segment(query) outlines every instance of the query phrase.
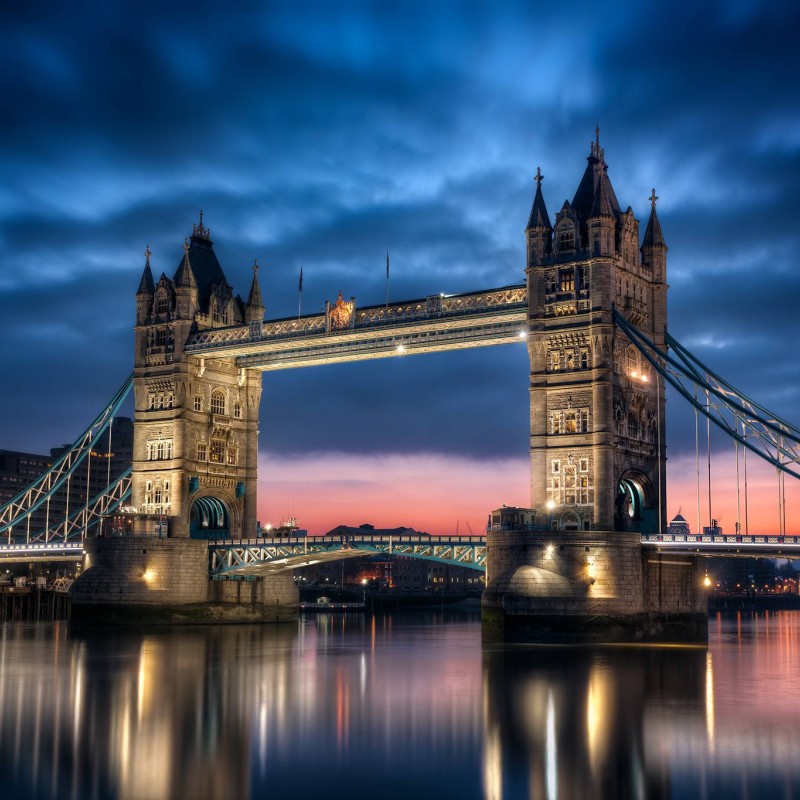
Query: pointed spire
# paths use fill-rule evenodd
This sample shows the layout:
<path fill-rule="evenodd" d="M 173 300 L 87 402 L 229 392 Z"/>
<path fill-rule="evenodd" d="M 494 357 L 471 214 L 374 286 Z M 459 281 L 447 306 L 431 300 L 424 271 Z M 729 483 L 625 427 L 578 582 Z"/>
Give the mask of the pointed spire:
<path fill-rule="evenodd" d="M 651 206 L 651 213 L 645 233 L 642 248 L 659 246 L 666 247 L 666 245 L 656 211 L 656 204 L 658 197 L 655 192 L 655 188 L 653 188 L 650 198 Z"/>
<path fill-rule="evenodd" d="M 599 179 L 596 184 L 593 202 L 589 218 L 606 217 L 615 217 L 614 206 L 611 199 L 611 189 L 609 180 L 605 174 L 601 174 Z"/>
<path fill-rule="evenodd" d="M 145 253 L 146 261 L 144 269 L 137 292 L 137 295 L 154 295 L 154 283 L 150 263 L 151 252 L 148 244 Z"/>
<path fill-rule="evenodd" d="M 551 225 L 541 189 L 541 183 L 544 177 L 541 172 L 540 167 L 537 167 L 537 171 L 534 179 L 537 185 L 534 200 L 526 229 L 541 228 L 548 230 L 553 230 Z"/>
<path fill-rule="evenodd" d="M 175 283 L 177 288 L 184 288 L 197 289 L 197 282 L 189 258 L 190 243 L 187 238 L 184 243 L 184 258 L 178 272 L 175 277 Z"/>
<path fill-rule="evenodd" d="M 254 259 L 252 270 L 253 270 L 253 277 L 246 305 L 252 308 L 259 308 L 263 311 L 264 305 L 261 291 L 258 279 L 258 268 L 257 260 Z"/>
<path fill-rule="evenodd" d="M 621 210 L 608 175 L 608 167 L 604 158 L 604 149 L 600 146 L 599 135 L 599 125 L 595 130 L 595 139 L 591 143 L 587 166 L 572 202 L 572 207 L 585 222 L 592 215 L 598 184 L 602 179 L 606 184 L 604 190 L 607 194 L 613 215 L 618 216 Z"/>

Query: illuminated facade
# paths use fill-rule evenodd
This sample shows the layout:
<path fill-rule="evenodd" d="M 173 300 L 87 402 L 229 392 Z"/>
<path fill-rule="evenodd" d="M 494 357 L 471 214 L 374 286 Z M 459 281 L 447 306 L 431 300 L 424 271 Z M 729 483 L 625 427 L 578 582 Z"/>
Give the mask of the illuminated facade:
<path fill-rule="evenodd" d="M 613 322 L 612 313 L 615 308 L 662 348 L 666 321 L 666 248 L 655 208 L 656 195 L 652 193 L 650 219 L 640 248 L 639 223 L 630 207 L 623 212 L 614 194 L 599 137 L 591 146 L 587 167 L 572 202 L 565 201 L 551 225 L 541 189 L 542 174 L 537 170 L 535 197 L 526 231 L 529 316 L 531 467 L 531 501 L 539 519 L 560 530 L 632 530 L 648 532 L 661 531 L 665 482 L 663 437 L 664 387 L 655 372 Z"/>
<path fill-rule="evenodd" d="M 260 373 L 239 369 L 231 358 L 195 358 L 183 352 L 185 343 L 197 332 L 245 324 L 260 328 L 265 313 L 255 265 L 248 302 L 234 295 L 215 254 L 208 230 L 201 219 L 184 245 L 184 254 L 172 279 L 163 273 L 156 283 L 151 272 L 149 247 L 136 299 L 134 388 L 136 405 L 132 495 L 132 507 L 138 515 L 138 527 L 152 527 L 154 519 L 168 521 L 170 535 L 207 537 L 256 529 L 257 453 L 258 416 L 261 391 Z"/>

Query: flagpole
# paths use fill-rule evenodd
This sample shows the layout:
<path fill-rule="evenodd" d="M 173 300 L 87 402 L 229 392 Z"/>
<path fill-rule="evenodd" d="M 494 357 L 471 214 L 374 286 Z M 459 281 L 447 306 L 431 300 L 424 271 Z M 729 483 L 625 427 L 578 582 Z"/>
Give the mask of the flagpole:
<path fill-rule="evenodd" d="M 303 266 L 301 265 L 300 275 L 299 280 L 298 303 L 298 322 L 301 315 L 301 302 L 302 298 L 303 278 Z"/>
<path fill-rule="evenodd" d="M 389 262 L 389 253 L 387 249 L 386 260 L 386 307 L 388 310 L 389 300 L 389 269 L 390 271 Z"/>

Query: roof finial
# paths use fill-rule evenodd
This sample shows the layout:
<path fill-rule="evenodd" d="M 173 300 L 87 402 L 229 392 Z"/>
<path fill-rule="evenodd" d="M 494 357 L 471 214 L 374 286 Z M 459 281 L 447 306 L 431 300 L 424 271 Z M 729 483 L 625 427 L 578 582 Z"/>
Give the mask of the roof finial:
<path fill-rule="evenodd" d="M 537 184 L 537 188 L 540 188 L 541 182 L 543 180 L 543 176 L 541 172 L 540 167 L 537 166 L 537 170 L 534 179 Z"/>
<path fill-rule="evenodd" d="M 257 259 L 254 259 L 252 267 L 252 269 L 255 277 L 257 274 L 259 267 L 258 262 L 257 264 Z"/>
<path fill-rule="evenodd" d="M 146 247 L 145 254 L 144 252 L 146 259 L 146 266 L 150 267 L 150 259 L 152 254 L 148 244 Z"/>
<path fill-rule="evenodd" d="M 203 210 L 200 208 L 199 217 L 199 221 L 197 224 L 193 224 L 192 236 L 208 240 L 210 237 L 210 230 L 204 226 L 203 217 Z"/>
<path fill-rule="evenodd" d="M 189 239 L 190 238 L 186 237 L 184 243 L 184 250 L 187 256 L 190 248 L 190 244 Z"/>
<path fill-rule="evenodd" d="M 656 206 L 656 202 L 659 198 L 656 194 L 655 188 L 653 188 L 651 194 L 650 198 L 651 206 L 654 210 Z"/>
<path fill-rule="evenodd" d="M 598 123 L 595 130 L 596 138 L 595 142 L 598 149 L 599 149 L 600 145 L 599 138 L 600 129 Z M 202 218 L 202 211 L 201 213 L 201 220 Z"/>

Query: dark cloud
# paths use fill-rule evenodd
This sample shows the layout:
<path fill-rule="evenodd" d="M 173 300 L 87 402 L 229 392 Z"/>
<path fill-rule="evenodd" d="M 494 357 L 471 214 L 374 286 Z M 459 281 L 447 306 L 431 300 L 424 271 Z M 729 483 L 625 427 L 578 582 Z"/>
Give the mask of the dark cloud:
<path fill-rule="evenodd" d="M 645 220 L 650 187 L 658 187 L 661 222 L 669 243 L 670 330 L 716 370 L 784 416 L 796 419 L 800 235 L 794 218 L 800 163 L 800 120 L 795 83 L 800 59 L 793 39 L 800 17 L 796 4 L 738 1 L 695 6 L 581 3 L 544 9 L 529 4 L 469 5 L 442 3 L 327 4 L 309 3 L 218 4 L 6 4 L 0 29 L 0 82 L 5 112 L 0 163 L 0 307 L 5 388 L 0 397 L 4 446 L 43 450 L 78 433 L 131 369 L 133 298 L 148 243 L 156 271 L 174 272 L 190 224 L 202 206 L 229 280 L 245 294 L 253 257 L 259 259 L 269 317 L 296 314 L 298 266 L 304 265 L 303 311 L 315 311 L 340 290 L 366 304 L 382 302 L 385 250 L 391 251 L 393 299 L 507 284 L 522 279 L 524 226 L 532 197 L 531 174 L 541 164 L 550 214 L 575 192 L 594 125 L 599 122 L 617 196 Z M 525 454 L 527 446 L 527 379 L 524 347 L 510 347 L 265 375 L 262 447 L 285 452 L 444 452 L 480 458 Z M 669 443 L 673 455 L 693 449 L 693 416 L 671 400 Z"/>

